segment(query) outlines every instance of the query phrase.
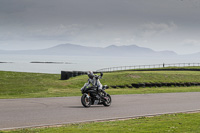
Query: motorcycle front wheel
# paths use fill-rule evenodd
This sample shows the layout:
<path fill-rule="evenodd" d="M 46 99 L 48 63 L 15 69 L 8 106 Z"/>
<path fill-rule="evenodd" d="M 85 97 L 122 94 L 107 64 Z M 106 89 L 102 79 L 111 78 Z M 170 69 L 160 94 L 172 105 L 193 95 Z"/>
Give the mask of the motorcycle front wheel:
<path fill-rule="evenodd" d="M 106 101 L 104 102 L 103 103 L 104 106 L 110 106 L 112 101 L 111 98 L 111 97 L 108 93 L 105 97 Z"/>
<path fill-rule="evenodd" d="M 84 93 L 81 98 L 81 102 L 84 107 L 90 107 L 91 105 L 91 98 L 86 96 L 88 95 L 85 93 Z"/>

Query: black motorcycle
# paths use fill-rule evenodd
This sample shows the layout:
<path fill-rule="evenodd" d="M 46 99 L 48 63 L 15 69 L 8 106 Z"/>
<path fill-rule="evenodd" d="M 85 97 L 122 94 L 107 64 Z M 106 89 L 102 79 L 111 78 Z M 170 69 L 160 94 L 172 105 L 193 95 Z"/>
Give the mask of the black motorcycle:
<path fill-rule="evenodd" d="M 83 94 L 81 98 L 81 102 L 84 107 L 90 107 L 92 105 L 101 105 L 103 104 L 105 106 L 110 106 L 111 104 L 111 96 L 105 92 L 105 89 L 109 88 L 106 86 L 108 85 L 105 85 L 101 88 L 103 89 L 98 90 L 98 88 L 97 87 L 93 87 L 85 88 L 82 90 L 82 94 Z"/>

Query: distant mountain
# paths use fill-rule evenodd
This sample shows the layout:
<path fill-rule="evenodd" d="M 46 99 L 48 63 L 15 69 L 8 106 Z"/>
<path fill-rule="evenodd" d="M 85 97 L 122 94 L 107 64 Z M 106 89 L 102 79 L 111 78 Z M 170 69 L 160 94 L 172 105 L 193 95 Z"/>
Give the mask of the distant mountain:
<path fill-rule="evenodd" d="M 171 51 L 155 51 L 149 48 L 141 47 L 140 47 L 136 45 L 131 45 L 125 46 L 127 45 L 121 46 L 111 45 L 107 47 L 103 48 L 97 47 L 88 47 L 79 45 L 69 44 L 62 44 L 50 48 L 37 50 L 22 50 L 10 51 L 0 50 L 0 54 L 14 54 L 39 55 L 59 55 L 78 56 L 126 56 L 145 57 L 161 57 L 165 56 L 170 57 L 178 56 L 175 52 Z"/>
<path fill-rule="evenodd" d="M 100 50 L 101 52 L 103 48 L 97 47 L 88 47 L 79 45 L 69 44 L 60 44 L 62 45 L 57 45 L 57 46 L 42 50 L 42 52 L 47 53 L 45 54 L 50 54 L 65 55 L 100 55 L 99 52 L 100 54 Z"/>

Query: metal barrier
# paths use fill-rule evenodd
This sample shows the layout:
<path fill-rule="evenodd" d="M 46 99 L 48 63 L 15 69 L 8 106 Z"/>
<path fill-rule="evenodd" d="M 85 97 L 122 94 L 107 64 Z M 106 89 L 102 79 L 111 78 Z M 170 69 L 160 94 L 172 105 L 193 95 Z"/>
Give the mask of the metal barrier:
<path fill-rule="evenodd" d="M 81 75 L 87 74 L 87 72 L 83 71 L 61 71 L 61 80 L 66 80 L 72 77 L 75 77 Z"/>
<path fill-rule="evenodd" d="M 146 65 L 141 65 L 129 66 L 125 66 L 113 67 L 100 69 L 95 72 L 110 72 L 124 70 L 140 69 L 153 68 L 157 68 L 172 67 L 183 67 L 196 66 L 200 66 L 200 63 L 180 63 L 168 64 L 162 63 L 164 64 L 160 64 Z"/>
<path fill-rule="evenodd" d="M 61 71 L 61 80 L 66 80 L 72 77 L 77 77 L 75 76 L 83 75 L 87 74 L 87 71 Z M 99 72 L 94 71 L 93 73 L 95 74 Z"/>

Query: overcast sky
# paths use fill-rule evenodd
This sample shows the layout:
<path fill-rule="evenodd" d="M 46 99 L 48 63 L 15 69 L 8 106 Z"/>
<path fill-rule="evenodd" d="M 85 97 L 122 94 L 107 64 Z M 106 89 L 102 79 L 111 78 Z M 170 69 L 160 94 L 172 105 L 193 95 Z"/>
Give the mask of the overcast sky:
<path fill-rule="evenodd" d="M 200 0 L 0 0 L 0 49 L 36 49 L 45 48 L 61 44 L 69 43 L 87 46 L 105 47 L 111 45 L 130 45 L 134 44 L 143 47 L 147 47 L 157 51 L 166 50 L 171 50 L 180 54 L 200 52 Z"/>

